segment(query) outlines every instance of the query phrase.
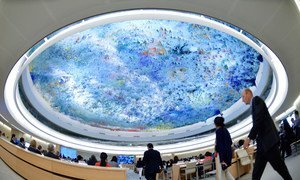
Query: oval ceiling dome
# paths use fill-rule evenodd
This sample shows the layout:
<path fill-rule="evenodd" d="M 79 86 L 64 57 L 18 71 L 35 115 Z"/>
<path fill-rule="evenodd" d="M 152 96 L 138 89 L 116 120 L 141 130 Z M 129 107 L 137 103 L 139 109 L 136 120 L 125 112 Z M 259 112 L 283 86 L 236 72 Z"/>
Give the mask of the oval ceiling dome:
<path fill-rule="evenodd" d="M 115 130 L 136 131 L 146 131 L 171 129 L 193 124 L 203 121 L 227 109 L 240 99 L 241 90 L 246 87 L 255 86 L 255 82 L 262 56 L 247 44 L 232 36 L 212 28 L 196 24 L 172 20 L 133 20 L 102 25 L 80 32 L 71 35 L 57 42 L 45 50 L 32 61 L 29 66 L 30 75 L 34 86 L 43 98 L 52 109 L 82 123 L 97 127 Z"/>

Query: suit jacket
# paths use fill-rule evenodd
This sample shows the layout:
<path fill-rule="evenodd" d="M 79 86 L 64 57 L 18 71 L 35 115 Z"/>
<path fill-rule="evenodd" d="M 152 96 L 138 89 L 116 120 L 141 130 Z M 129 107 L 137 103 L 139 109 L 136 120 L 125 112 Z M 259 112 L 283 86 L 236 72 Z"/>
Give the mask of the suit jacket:
<path fill-rule="evenodd" d="M 38 149 L 34 148 L 31 146 L 29 146 L 28 149 L 28 151 L 35 152 L 33 153 L 41 154 L 41 153 Z"/>
<path fill-rule="evenodd" d="M 51 158 L 58 159 L 59 159 L 59 157 L 51 152 L 48 151 L 48 152 L 43 155 L 49 157 Z"/>
<path fill-rule="evenodd" d="M 224 127 L 222 128 L 218 128 L 216 131 L 216 142 L 215 151 L 218 152 L 220 160 L 220 162 L 224 162 L 229 166 L 231 165 L 232 157 L 232 150 L 231 146 L 232 144 L 232 140 L 230 134 L 226 128 Z"/>
<path fill-rule="evenodd" d="M 159 170 L 161 166 L 162 169 L 162 160 L 160 154 L 157 150 L 150 149 L 146 151 L 145 150 L 143 158 L 143 162 L 145 166 L 145 173 L 157 173 Z"/>
<path fill-rule="evenodd" d="M 296 135 L 297 140 L 299 140 L 300 138 L 300 118 L 299 118 L 295 120 L 293 128 L 294 128 Z"/>
<path fill-rule="evenodd" d="M 253 140 L 256 139 L 257 141 L 257 147 L 258 151 L 261 151 L 266 152 L 270 150 L 274 146 L 279 144 L 279 135 L 272 118 L 265 103 L 260 97 L 256 96 L 252 99 L 252 113 L 253 125 L 252 129 L 251 129 L 248 137 Z"/>

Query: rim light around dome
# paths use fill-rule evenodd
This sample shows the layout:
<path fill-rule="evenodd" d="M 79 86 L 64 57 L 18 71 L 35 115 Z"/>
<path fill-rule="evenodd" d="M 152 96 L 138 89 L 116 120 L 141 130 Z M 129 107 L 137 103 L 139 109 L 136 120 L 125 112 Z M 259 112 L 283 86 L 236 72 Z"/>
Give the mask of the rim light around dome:
<path fill-rule="evenodd" d="M 24 128 L 43 139 L 66 146 L 88 151 L 100 152 L 104 151 L 115 154 L 142 154 L 145 149 L 144 147 L 122 147 L 98 144 L 82 141 L 57 132 L 42 124 L 31 115 L 22 104 L 17 90 L 18 88 L 18 81 L 22 73 L 29 63 L 39 54 L 44 50 L 59 40 L 77 32 L 94 27 L 98 25 L 128 20 L 145 19 L 158 19 L 175 20 L 208 26 L 231 35 L 244 42 L 249 45 L 262 55 L 268 62 L 272 68 L 274 74 L 275 80 L 270 94 L 266 100 L 267 105 L 271 114 L 274 114 L 282 104 L 287 94 L 288 82 L 286 73 L 281 63 L 274 53 L 264 45 L 260 47 L 243 34 L 229 27 L 201 16 L 195 14 L 164 10 L 131 10 L 103 15 L 96 18 L 91 18 L 86 21 L 83 21 L 62 31 L 49 39 L 45 38 L 45 42 L 40 46 L 28 57 L 27 54 L 23 55 L 12 69 L 6 81 L 4 94 L 6 106 L 14 119 Z M 167 153 L 182 152 L 197 149 L 207 148 L 213 146 L 214 142 L 214 134 L 203 138 L 177 144 L 164 145 L 155 147 L 163 153 Z M 229 129 L 232 134 L 232 138 L 236 138 L 245 135 L 252 126 L 250 117 L 245 119 L 245 120 Z"/>

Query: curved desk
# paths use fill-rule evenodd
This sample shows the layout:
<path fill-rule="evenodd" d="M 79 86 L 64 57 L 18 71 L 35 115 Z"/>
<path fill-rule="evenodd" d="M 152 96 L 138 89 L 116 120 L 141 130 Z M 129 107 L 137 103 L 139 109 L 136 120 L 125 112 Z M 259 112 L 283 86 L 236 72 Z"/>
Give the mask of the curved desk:
<path fill-rule="evenodd" d="M 111 168 L 101 167 L 87 166 L 76 164 L 64 162 L 59 160 L 53 159 L 36 154 L 20 148 L 1 138 L 0 139 L 0 158 L 14 171 L 18 174 L 25 179 L 85 179 L 89 179 L 122 180 L 126 180 L 126 169 L 120 168 Z"/>

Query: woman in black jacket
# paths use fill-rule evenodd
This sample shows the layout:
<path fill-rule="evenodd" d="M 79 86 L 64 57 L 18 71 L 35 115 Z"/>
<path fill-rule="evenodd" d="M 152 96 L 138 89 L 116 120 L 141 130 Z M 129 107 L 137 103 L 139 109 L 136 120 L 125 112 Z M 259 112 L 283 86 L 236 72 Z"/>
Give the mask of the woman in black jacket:
<path fill-rule="evenodd" d="M 232 144 L 232 140 L 230 135 L 227 129 L 225 128 L 224 119 L 223 117 L 217 117 L 214 119 L 214 123 L 216 127 L 216 138 L 215 151 L 218 153 L 217 158 L 219 166 L 219 170 L 217 176 L 219 176 L 218 180 L 224 180 L 222 179 L 230 180 L 234 180 L 233 176 L 229 172 L 228 168 L 231 164 L 232 158 L 232 150 L 231 146 Z"/>

